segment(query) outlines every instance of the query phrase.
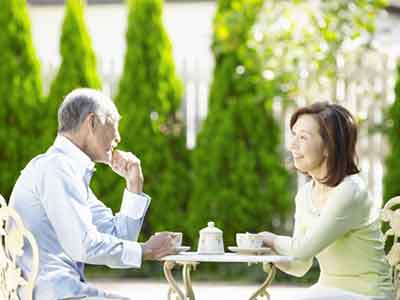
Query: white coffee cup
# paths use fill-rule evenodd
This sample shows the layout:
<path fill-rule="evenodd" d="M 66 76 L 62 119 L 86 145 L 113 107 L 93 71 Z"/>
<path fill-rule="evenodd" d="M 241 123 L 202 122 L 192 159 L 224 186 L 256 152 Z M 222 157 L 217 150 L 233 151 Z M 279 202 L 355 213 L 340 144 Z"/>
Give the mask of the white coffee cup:
<path fill-rule="evenodd" d="M 175 240 L 175 243 L 176 247 L 180 247 L 182 246 L 183 234 L 182 232 L 171 232 L 167 231 L 169 232 L 156 232 L 155 235 L 157 235 L 161 233 L 168 233 L 174 236 Z"/>
<path fill-rule="evenodd" d="M 263 240 L 261 236 L 257 234 L 249 233 L 237 233 L 236 236 L 236 243 L 238 248 L 249 249 L 254 249 L 261 248 L 263 244 Z"/>
<path fill-rule="evenodd" d="M 182 232 L 170 232 L 174 235 L 176 243 L 176 247 L 180 247 L 182 246 L 183 234 Z"/>

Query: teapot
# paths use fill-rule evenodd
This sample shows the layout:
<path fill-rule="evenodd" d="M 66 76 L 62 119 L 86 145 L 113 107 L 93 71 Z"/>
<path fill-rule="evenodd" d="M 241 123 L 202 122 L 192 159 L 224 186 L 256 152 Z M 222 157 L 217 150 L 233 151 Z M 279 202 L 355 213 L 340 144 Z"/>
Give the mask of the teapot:
<path fill-rule="evenodd" d="M 208 222 L 208 226 L 200 230 L 199 234 L 198 251 L 196 251 L 200 254 L 224 254 L 223 234 L 222 230 L 215 227 L 215 222 Z"/>

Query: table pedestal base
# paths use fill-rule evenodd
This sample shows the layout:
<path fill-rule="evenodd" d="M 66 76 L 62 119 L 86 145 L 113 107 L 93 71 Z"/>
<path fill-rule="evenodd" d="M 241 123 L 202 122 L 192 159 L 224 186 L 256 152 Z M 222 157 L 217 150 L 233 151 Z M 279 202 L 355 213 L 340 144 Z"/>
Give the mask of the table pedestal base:
<path fill-rule="evenodd" d="M 198 262 L 182 262 L 164 261 L 164 273 L 167 280 L 169 284 L 168 296 L 168 300 L 195 300 L 195 296 L 192 288 L 192 284 L 190 274 L 192 269 L 195 270 Z M 266 279 L 260 287 L 248 300 L 261 300 L 265 299 L 270 300 L 270 295 L 267 290 L 273 279 L 276 273 L 276 269 L 274 265 L 270 264 L 263 264 L 263 270 L 268 274 Z M 182 274 L 183 278 L 183 282 L 184 290 L 182 291 L 173 276 L 172 271 L 177 264 L 183 266 Z"/>
<path fill-rule="evenodd" d="M 263 270 L 268 274 L 266 279 L 261 286 L 249 299 L 250 300 L 260 300 L 265 298 L 269 300 L 271 299 L 270 295 L 267 290 L 267 289 L 273 280 L 275 276 L 276 270 L 275 266 L 271 264 L 263 264 Z"/>

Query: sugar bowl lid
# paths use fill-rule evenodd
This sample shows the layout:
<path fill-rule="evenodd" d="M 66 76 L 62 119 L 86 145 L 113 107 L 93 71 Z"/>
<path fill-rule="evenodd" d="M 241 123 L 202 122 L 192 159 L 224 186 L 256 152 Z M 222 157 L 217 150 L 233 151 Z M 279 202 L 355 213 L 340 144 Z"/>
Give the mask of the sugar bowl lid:
<path fill-rule="evenodd" d="M 215 227 L 215 223 L 211 221 L 209 223 L 208 221 L 208 226 L 200 230 L 200 234 L 206 233 L 207 234 L 222 234 L 222 230 L 218 229 L 220 228 Z"/>

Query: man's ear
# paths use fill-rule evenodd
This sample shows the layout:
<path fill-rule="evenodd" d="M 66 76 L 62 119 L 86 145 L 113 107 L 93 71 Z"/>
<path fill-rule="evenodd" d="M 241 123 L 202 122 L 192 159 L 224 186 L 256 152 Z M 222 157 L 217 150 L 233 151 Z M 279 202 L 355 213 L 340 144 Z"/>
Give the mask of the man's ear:
<path fill-rule="evenodd" d="M 96 117 L 94 113 L 92 113 L 88 116 L 89 118 L 89 125 L 91 129 L 95 129 L 96 125 Z"/>

